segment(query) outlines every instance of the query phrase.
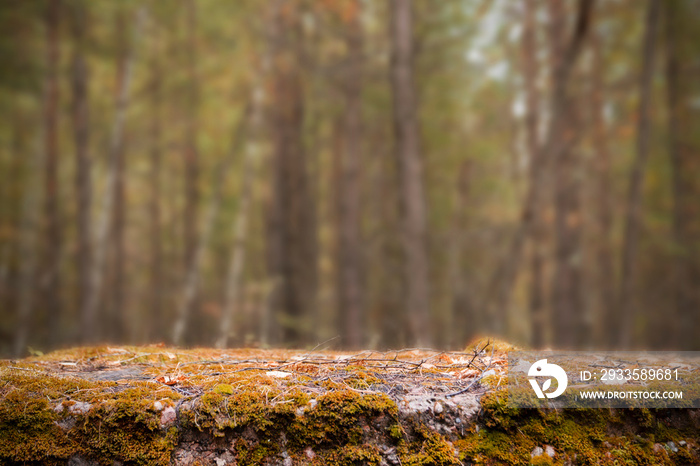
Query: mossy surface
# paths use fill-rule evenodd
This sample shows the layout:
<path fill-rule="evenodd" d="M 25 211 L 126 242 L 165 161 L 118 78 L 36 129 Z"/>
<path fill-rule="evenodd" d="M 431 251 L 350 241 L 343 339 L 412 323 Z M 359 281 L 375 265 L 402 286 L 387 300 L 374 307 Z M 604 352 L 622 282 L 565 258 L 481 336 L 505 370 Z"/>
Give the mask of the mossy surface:
<path fill-rule="evenodd" d="M 400 465 L 457 465 L 461 464 L 510 465 L 549 464 L 616 465 L 699 464 L 699 414 L 696 410 L 518 409 L 508 406 L 506 394 L 497 384 L 476 384 L 467 395 L 445 397 L 470 383 L 472 375 L 490 366 L 500 378 L 508 345 L 502 343 L 493 353 L 477 342 L 475 354 L 426 352 L 364 353 L 354 356 L 324 351 L 311 357 L 303 352 L 248 350 L 183 350 L 158 347 L 78 348 L 20 361 L 0 361 L 0 464 L 65 464 L 76 457 L 98 464 L 212 464 L 263 465 L 267 464 Z M 474 410 L 463 409 L 470 400 L 477 404 Z"/>
<path fill-rule="evenodd" d="M 631 465 L 700 464 L 700 434 L 697 412 L 692 410 L 602 409 L 565 409 L 561 410 L 521 409 L 513 408 L 508 405 L 505 391 L 496 391 L 486 394 L 482 399 L 482 412 L 479 419 L 468 435 L 456 442 L 462 460 L 482 464 L 528 465 L 532 464 Z M 533 457 L 533 451 L 544 446 L 551 446 L 556 453 L 552 458 L 544 453 Z M 668 446 L 668 442 L 683 446 L 674 451 Z"/>
<path fill-rule="evenodd" d="M 161 414 L 153 409 L 154 403 L 160 399 L 162 404 L 172 403 L 180 396 L 168 390 L 166 395 L 153 384 L 138 381 L 131 387 L 121 387 L 113 382 L 92 382 L 32 371 L 25 368 L 2 365 L 0 369 L 0 461 L 5 462 L 52 464 L 65 464 L 67 459 L 77 456 L 99 460 L 117 459 L 138 464 L 168 464 L 171 451 L 177 441 L 178 429 L 160 429 Z"/>

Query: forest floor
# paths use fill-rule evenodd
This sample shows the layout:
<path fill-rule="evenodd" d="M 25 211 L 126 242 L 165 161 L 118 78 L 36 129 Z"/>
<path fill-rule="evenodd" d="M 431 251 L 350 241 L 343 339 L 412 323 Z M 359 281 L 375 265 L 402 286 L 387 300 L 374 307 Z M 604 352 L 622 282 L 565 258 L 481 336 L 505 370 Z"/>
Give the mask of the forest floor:
<path fill-rule="evenodd" d="M 509 345 L 486 340 L 473 344 L 460 353 L 413 349 L 386 352 L 366 351 L 355 353 L 326 351 L 177 349 L 163 346 L 77 348 L 24 359 L 0 361 L 0 464 L 208 464 L 215 465 L 372 464 L 376 465 L 457 464 L 700 464 L 700 414 L 695 410 L 520 410 L 508 407 L 504 395 Z"/>

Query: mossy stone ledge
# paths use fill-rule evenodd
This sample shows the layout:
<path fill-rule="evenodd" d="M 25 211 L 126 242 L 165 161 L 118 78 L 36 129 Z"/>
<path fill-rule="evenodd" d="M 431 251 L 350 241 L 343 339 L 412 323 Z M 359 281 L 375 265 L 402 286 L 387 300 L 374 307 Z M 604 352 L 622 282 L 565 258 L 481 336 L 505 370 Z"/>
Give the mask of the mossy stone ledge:
<path fill-rule="evenodd" d="M 508 346 L 500 344 L 493 351 L 477 345 L 459 353 L 410 350 L 351 354 L 325 351 L 175 349 L 162 346 L 77 348 L 19 360 L 0 361 L 0 464 L 97 465 L 326 465 L 514 465 L 547 464 L 619 465 L 700 464 L 700 413 L 696 410 L 545 410 L 509 408 L 503 389 Z M 484 370 L 494 370 L 490 377 L 474 382 Z"/>

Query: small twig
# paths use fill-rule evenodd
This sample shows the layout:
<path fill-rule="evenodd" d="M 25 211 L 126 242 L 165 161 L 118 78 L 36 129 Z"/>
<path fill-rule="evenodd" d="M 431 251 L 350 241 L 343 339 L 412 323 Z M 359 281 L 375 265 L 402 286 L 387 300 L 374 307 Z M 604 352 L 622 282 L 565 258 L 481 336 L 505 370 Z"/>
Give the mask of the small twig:
<path fill-rule="evenodd" d="M 445 398 L 451 398 L 458 395 L 465 393 L 473 386 L 483 378 L 483 374 L 473 380 L 467 387 L 459 391 L 445 395 Z"/>
<path fill-rule="evenodd" d="M 332 337 L 321 343 L 320 343 L 313 348 L 309 353 L 312 353 L 321 347 L 341 337 L 339 335 L 335 335 L 337 336 Z"/>
<path fill-rule="evenodd" d="M 459 391 L 445 395 L 446 398 L 451 398 L 458 395 L 465 393 L 473 386 L 481 380 L 485 376 L 483 375 L 491 366 L 493 361 L 493 357 L 495 346 L 496 345 L 492 345 L 491 355 L 490 358 L 489 363 L 483 371 L 482 371 L 480 376 L 476 378 L 465 388 Z M 485 346 L 480 350 L 483 351 L 489 345 L 490 341 L 488 341 Z"/>

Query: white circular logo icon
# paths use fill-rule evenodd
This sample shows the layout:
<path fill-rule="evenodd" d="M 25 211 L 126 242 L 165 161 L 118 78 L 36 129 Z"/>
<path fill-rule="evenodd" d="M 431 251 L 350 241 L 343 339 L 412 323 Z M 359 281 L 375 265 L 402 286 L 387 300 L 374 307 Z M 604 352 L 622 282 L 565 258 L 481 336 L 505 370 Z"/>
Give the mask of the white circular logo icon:
<path fill-rule="evenodd" d="M 567 387 L 568 379 L 565 371 L 559 366 L 555 364 L 551 364 L 547 363 L 547 359 L 541 359 L 532 364 L 528 372 L 528 376 L 533 377 L 548 377 L 541 387 L 536 379 L 530 378 L 529 381 L 538 398 L 555 398 L 561 395 Z M 551 386 L 552 378 L 556 379 L 558 385 L 556 390 L 550 393 L 546 393 Z"/>

